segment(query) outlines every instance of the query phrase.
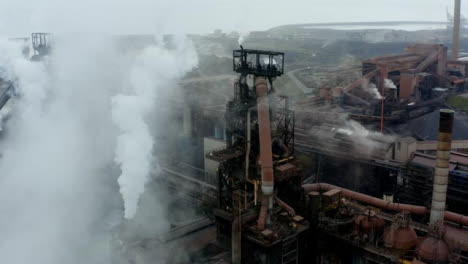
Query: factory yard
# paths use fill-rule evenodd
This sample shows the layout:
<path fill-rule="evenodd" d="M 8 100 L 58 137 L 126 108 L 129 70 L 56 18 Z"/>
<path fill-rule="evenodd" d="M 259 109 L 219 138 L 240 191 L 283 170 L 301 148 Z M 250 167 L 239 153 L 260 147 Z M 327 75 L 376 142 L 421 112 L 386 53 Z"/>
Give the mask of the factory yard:
<path fill-rule="evenodd" d="M 0 16 L 0 199 L 0 250 L 3 264 L 42 264 L 214 264 L 389 263 L 417 264 L 468 263 L 468 33 L 461 0 L 453 0 L 445 13 L 439 3 L 395 3 L 389 0 L 376 3 L 362 0 L 360 11 L 350 4 L 331 0 L 324 4 L 299 2 L 292 13 L 289 4 L 269 3 L 267 19 L 259 19 L 257 2 L 222 5 L 214 1 L 170 3 L 150 2 L 56 3 L 44 0 L 33 8 L 23 3 L 0 4 L 7 11 Z M 367 16 L 368 22 L 333 22 L 332 15 L 351 21 Z M 398 17 L 399 21 L 371 21 L 378 13 L 380 19 Z M 43 32 L 25 33 L 40 28 Z"/>

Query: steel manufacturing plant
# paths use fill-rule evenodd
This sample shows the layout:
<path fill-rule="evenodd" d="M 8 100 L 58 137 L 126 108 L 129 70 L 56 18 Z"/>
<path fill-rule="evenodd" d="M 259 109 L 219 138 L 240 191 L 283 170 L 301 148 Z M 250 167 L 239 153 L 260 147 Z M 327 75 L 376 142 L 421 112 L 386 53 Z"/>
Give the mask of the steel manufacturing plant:
<path fill-rule="evenodd" d="M 350 4 L 332 0 L 328 3 L 290 3 L 298 9 L 323 9 L 324 18 L 315 23 L 299 24 L 303 11 L 295 10 L 294 19 L 286 14 L 280 19 L 273 14 L 292 12 L 287 8 L 271 7 L 271 15 L 257 11 L 258 3 L 228 5 L 217 10 L 218 1 L 204 0 L 193 6 L 189 3 L 170 4 L 152 3 L 111 3 L 90 9 L 77 2 L 68 9 L 54 3 L 49 11 L 45 0 L 31 15 L 21 3 L 4 5 L 13 15 L 1 14 L 0 24 L 0 80 L 0 251 L 3 263 L 20 264 L 107 264 L 192 263 L 199 264 L 404 263 L 468 263 L 468 24 L 461 1 L 361 1 L 359 15 Z M 270 29 L 224 31 L 229 19 L 219 14 L 229 9 L 252 28 Z M 400 21 L 331 22 L 328 11 L 351 21 L 363 21 L 362 17 L 398 17 Z M 227 21 L 212 33 L 202 34 L 195 30 L 197 25 L 216 26 L 214 18 Z M 45 31 L 18 37 L 29 22 Z M 154 35 L 141 33 L 134 28 L 151 31 L 156 24 L 161 33 Z M 189 16 L 201 8 L 207 8 L 206 18 Z M 431 21 L 432 17 L 446 17 L 446 21 Z M 264 15 L 272 20 L 252 23 L 259 20 Z M 392 16 L 381 12 L 387 7 Z M 447 12 L 437 13 L 443 5 Z"/>

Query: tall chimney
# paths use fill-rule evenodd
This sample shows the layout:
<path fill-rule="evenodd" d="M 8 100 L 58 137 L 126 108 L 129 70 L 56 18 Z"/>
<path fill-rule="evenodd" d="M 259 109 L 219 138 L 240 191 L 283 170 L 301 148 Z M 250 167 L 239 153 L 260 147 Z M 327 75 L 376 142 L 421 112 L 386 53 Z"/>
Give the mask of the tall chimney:
<path fill-rule="evenodd" d="M 458 58 L 459 48 L 459 44 L 460 24 L 460 18 L 461 0 L 455 0 L 454 15 L 454 19 L 453 17 L 454 22 L 453 29 L 452 49 L 451 58 L 453 60 L 457 60 Z"/>
<path fill-rule="evenodd" d="M 430 224 L 434 224 L 438 221 L 443 221 L 444 217 L 446 202 L 448 179 L 450 159 L 450 155 L 452 136 L 453 123 L 454 115 L 454 111 L 449 109 L 440 109 L 440 116 L 437 150 L 437 157 L 435 170 L 433 184 L 432 203 L 430 215 Z"/>

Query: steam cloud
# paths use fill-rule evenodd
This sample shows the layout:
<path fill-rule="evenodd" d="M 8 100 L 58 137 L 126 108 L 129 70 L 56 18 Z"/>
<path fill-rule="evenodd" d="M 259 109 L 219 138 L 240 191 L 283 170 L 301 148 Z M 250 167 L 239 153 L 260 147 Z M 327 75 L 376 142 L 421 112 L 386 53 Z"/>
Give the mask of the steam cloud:
<path fill-rule="evenodd" d="M 173 85 L 175 80 L 197 65 L 197 58 L 194 48 L 187 40 L 177 43 L 175 50 L 168 50 L 160 45 L 146 48 L 138 57 L 131 72 L 130 81 L 132 90 L 130 94 L 120 94 L 112 98 L 112 117 L 122 133 L 118 136 L 115 160 L 121 167 L 122 172 L 118 180 L 125 207 L 125 218 L 131 218 L 135 215 L 139 198 L 143 191 L 148 178 L 151 166 L 153 142 L 147 123 L 145 119 L 154 108 L 157 97 Z"/>
<path fill-rule="evenodd" d="M 250 32 L 241 32 L 239 33 L 238 44 L 241 45 L 242 45 L 248 37 L 250 34 Z"/>
<path fill-rule="evenodd" d="M 382 99 L 382 96 L 378 90 L 375 84 L 367 80 L 365 81 L 364 81 L 361 87 L 362 87 L 362 89 L 368 93 L 373 96 L 374 99 L 378 99 L 378 100 Z"/>
<path fill-rule="evenodd" d="M 393 89 L 396 89 L 397 88 L 393 81 L 389 79 L 385 79 L 385 87 Z"/>
<path fill-rule="evenodd" d="M 174 49 L 169 50 L 160 42 L 145 49 L 135 58 L 130 54 L 122 54 L 111 36 L 79 35 L 57 36 L 54 45 L 54 51 L 47 62 L 32 62 L 22 54 L 23 44 L 0 40 L 0 78 L 17 82 L 19 96 L 9 119 L 5 124 L 0 143 L 0 200 L 0 232 L 3 238 L 0 244 L 0 252 L 5 263 L 26 264 L 32 263 L 51 264 L 112 263 L 110 243 L 123 214 L 129 219 L 136 213 L 138 198 L 143 191 L 152 160 L 151 151 L 154 143 L 148 128 L 148 120 L 156 98 L 173 88 L 175 80 L 197 64 L 197 55 L 189 40 L 182 38 L 176 40 Z M 118 172 L 114 173 L 115 161 L 120 165 L 122 173 L 117 182 Z M 122 212 L 122 199 L 118 192 L 120 187 L 126 211 Z M 167 219 L 161 215 L 157 220 L 167 224 Z"/>

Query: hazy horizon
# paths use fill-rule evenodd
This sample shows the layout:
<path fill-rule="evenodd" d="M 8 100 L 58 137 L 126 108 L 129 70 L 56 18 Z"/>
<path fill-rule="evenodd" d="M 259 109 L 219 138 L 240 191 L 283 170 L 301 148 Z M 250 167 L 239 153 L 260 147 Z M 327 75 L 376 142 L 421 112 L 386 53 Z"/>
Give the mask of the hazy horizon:
<path fill-rule="evenodd" d="M 272 1 L 260 0 L 256 1 L 240 0 L 236 1 L 218 0 L 207 0 L 193 1 L 175 0 L 171 1 L 125 0 L 106 0 L 94 1 L 90 0 L 74 1 L 46 0 L 17 0 L 13 2 L 0 2 L 0 35 L 15 36 L 21 36 L 34 32 L 48 32 L 59 33 L 82 32 L 128 34 L 174 33 L 178 34 L 193 33 L 197 34 L 213 32 L 216 28 L 226 32 L 264 30 L 281 25 L 317 23 L 358 22 L 402 21 L 431 21 L 438 22 L 447 20 L 446 10 L 453 11 L 453 0 L 414 0 L 410 1 L 398 0 L 382 0 L 377 2 L 368 0 L 316 0 Z M 462 15 L 468 13 L 468 5 L 462 2 Z"/>

